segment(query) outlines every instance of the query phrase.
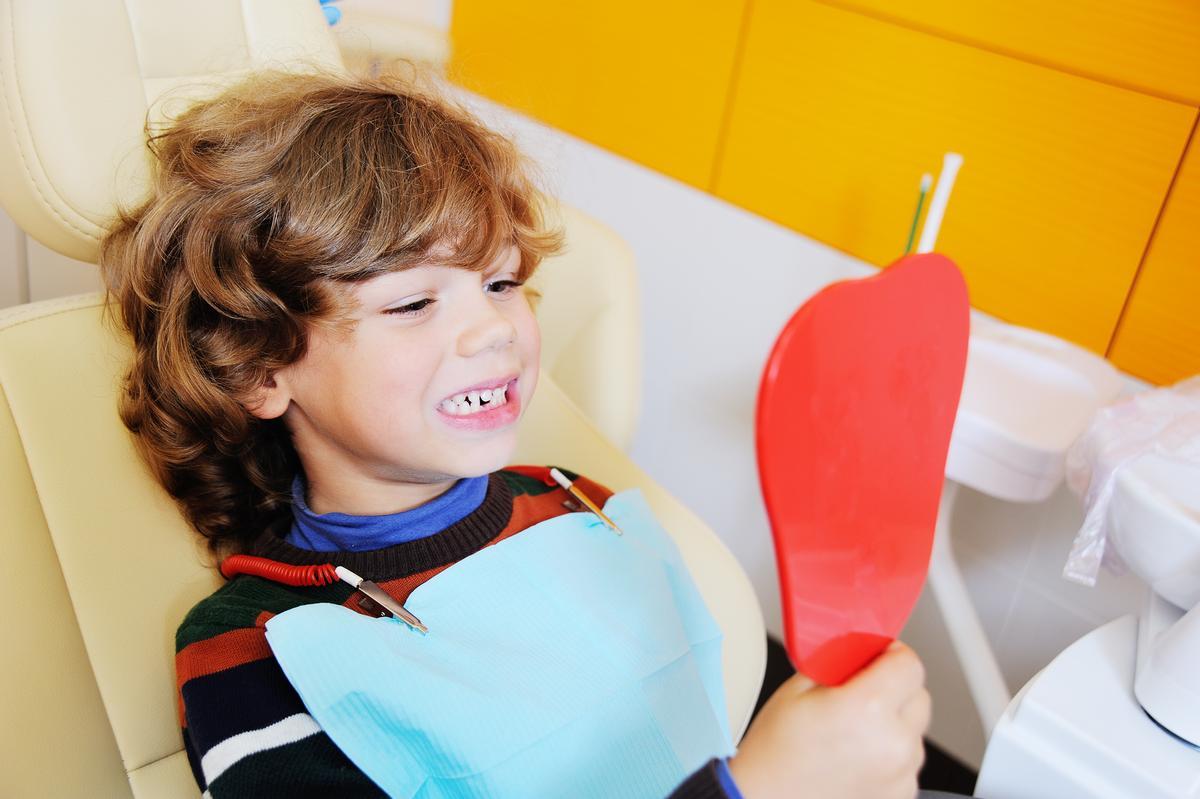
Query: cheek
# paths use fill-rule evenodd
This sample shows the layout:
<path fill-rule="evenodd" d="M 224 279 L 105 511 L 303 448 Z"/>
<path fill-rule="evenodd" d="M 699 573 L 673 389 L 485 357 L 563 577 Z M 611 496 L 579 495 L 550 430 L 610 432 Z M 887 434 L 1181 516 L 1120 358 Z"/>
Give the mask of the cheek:
<path fill-rule="evenodd" d="M 371 393 L 370 402 L 394 408 L 398 402 L 424 402 L 426 393 L 430 388 L 437 361 L 436 353 L 427 348 L 415 347 L 392 347 L 379 350 L 371 357 L 363 358 L 359 365 L 364 374 L 373 375 L 365 389 Z"/>
<path fill-rule="evenodd" d="M 529 360 L 533 366 L 537 366 L 540 359 L 540 348 L 541 342 L 539 325 L 534 320 L 530 325 L 526 348 Z"/>
<path fill-rule="evenodd" d="M 538 382 L 540 361 L 540 329 L 535 319 L 531 315 L 526 338 L 523 346 L 524 352 L 524 366 L 527 373 L 524 386 L 523 403 L 527 403 L 532 397 Z"/>
<path fill-rule="evenodd" d="M 540 328 L 532 311 L 526 302 L 524 312 L 520 318 L 513 321 L 518 331 L 518 339 L 521 343 L 521 347 L 530 365 L 536 366 L 540 356 L 540 347 L 541 343 Z"/>

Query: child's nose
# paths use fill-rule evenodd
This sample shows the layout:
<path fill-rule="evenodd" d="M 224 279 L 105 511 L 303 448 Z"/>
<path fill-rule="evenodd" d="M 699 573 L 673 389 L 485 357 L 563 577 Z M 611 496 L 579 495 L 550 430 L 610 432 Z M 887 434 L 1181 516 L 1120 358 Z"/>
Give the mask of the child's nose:
<path fill-rule="evenodd" d="M 489 302 L 485 308 L 476 312 L 471 324 L 464 329 L 458 340 L 458 356 L 470 357 L 485 351 L 506 348 L 514 342 L 517 334 L 516 328 L 510 320 Z"/>

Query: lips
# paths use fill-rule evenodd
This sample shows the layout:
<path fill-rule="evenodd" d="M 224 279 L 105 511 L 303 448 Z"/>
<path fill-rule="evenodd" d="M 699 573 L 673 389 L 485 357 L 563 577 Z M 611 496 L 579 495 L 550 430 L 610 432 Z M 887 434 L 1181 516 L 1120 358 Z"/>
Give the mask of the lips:
<path fill-rule="evenodd" d="M 507 382 L 498 383 L 494 382 L 479 384 L 477 387 L 461 391 L 450 397 L 501 386 L 505 389 L 506 399 L 504 403 L 493 408 L 486 408 L 464 415 L 449 413 L 443 406 L 446 400 L 439 404 L 437 411 L 438 418 L 449 427 L 464 431 L 485 432 L 498 430 L 510 426 L 519 419 L 521 411 L 521 398 L 518 392 L 518 381 L 516 376 Z"/>

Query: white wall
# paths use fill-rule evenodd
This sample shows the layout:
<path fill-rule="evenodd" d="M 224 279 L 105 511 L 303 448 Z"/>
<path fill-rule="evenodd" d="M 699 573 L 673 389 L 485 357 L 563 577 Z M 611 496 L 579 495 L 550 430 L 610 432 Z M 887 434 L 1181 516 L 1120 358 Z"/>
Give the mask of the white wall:
<path fill-rule="evenodd" d="M 471 104 L 495 126 L 510 133 L 542 167 L 550 187 L 558 196 L 611 226 L 630 243 L 639 260 L 644 331 L 644 409 L 630 453 L 636 462 L 707 521 L 735 554 L 755 584 L 770 632 L 781 637 L 781 614 L 772 545 L 758 486 L 753 443 L 754 404 L 762 367 L 774 338 L 790 314 L 817 290 L 832 281 L 874 273 L 869 265 L 645 168 L 475 97 Z M 1073 585 L 1059 576 L 1082 513 L 1074 496 L 1063 489 L 1042 504 L 1017 506 L 962 488 L 953 521 L 955 549 L 968 586 L 1011 689 L 1015 691 L 1069 643 L 1101 623 L 1135 609 L 1141 588 L 1136 578 L 1103 576 L 1095 590 Z M 986 742 L 936 607 L 926 594 L 902 636 L 919 651 L 926 664 L 936 709 L 931 738 L 977 768 Z"/>

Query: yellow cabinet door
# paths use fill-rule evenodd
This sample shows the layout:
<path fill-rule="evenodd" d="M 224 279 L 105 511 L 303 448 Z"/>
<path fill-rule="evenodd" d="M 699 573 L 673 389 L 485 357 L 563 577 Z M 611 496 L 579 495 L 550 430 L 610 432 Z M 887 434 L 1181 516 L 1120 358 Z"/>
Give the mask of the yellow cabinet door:
<path fill-rule="evenodd" d="M 1125 371 L 1155 383 L 1166 384 L 1200 372 L 1200 133 L 1195 133 L 1176 179 L 1120 324 L 1110 356 L 1114 363 Z"/>
<path fill-rule="evenodd" d="M 708 188 L 723 114 L 726 105 L 746 0 L 712 0 L 700 4 L 678 0 L 647 2 L 564 3 L 545 0 L 455 0 L 453 6 L 451 79 L 465 87 L 593 143 L 697 187 Z"/>
<path fill-rule="evenodd" d="M 974 305 L 1001 318 L 1058 335 L 1105 353 L 1193 123 L 1195 109 L 947 40 L 858 14 L 803 0 L 755 0 L 722 158 L 716 169 L 715 194 L 875 264 L 884 265 L 902 253 L 922 171 L 937 172 L 944 151 L 957 151 L 965 157 L 936 248 L 954 258 L 966 275 Z"/>
<path fill-rule="evenodd" d="M 1037 63 L 1146 93 L 1195 105 L 1200 103 L 1200 3 L 1192 0 L 1018 0 L 903 0 L 824 0 L 831 5 L 852 10 Z"/>

